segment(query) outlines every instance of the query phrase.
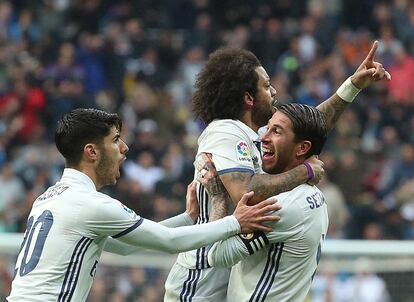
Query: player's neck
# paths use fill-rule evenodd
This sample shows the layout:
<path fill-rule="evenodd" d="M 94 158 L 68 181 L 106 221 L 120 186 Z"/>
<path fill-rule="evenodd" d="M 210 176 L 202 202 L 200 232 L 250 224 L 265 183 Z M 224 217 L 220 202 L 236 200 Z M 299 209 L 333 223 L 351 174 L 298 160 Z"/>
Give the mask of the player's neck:
<path fill-rule="evenodd" d="M 258 130 L 260 127 L 253 122 L 251 111 L 246 111 L 240 119 L 241 123 L 242 122 L 252 129 L 253 131 L 258 132 Z"/>
<path fill-rule="evenodd" d="M 290 162 L 285 168 L 283 172 L 286 172 L 297 167 L 298 166 L 304 163 L 305 160 L 301 158 L 297 159 L 295 159 Z"/>
<path fill-rule="evenodd" d="M 97 180 L 98 179 L 95 170 L 94 166 L 92 164 L 80 162 L 78 165 L 74 166 L 67 167 L 70 168 L 80 171 L 89 177 L 93 182 L 95 186 L 95 187 L 98 191 L 103 185 L 99 184 Z"/>

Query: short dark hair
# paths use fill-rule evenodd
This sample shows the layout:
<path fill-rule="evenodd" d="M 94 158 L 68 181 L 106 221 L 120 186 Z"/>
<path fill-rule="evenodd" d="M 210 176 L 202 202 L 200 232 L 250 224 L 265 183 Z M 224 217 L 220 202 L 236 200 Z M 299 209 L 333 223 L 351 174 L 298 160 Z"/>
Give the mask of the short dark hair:
<path fill-rule="evenodd" d="M 207 63 L 197 76 L 195 84 L 195 91 L 192 99 L 193 105 L 193 111 L 196 117 L 201 119 L 204 123 L 208 124 L 215 119 L 240 119 L 244 111 L 243 106 L 245 92 L 249 92 L 253 97 L 257 92 L 257 87 L 259 78 L 254 69 L 262 65 L 257 57 L 251 52 L 243 49 L 233 48 L 221 48 L 211 53 Z"/>
<path fill-rule="evenodd" d="M 278 110 L 289 117 L 293 125 L 293 131 L 297 141 L 302 140 L 306 140 L 311 141 L 312 145 L 307 155 L 307 157 L 320 154 L 327 138 L 326 120 L 323 112 L 314 107 L 302 104 L 292 103 L 281 105 Z"/>
<path fill-rule="evenodd" d="M 96 109 L 77 108 L 66 114 L 58 121 L 55 133 L 55 143 L 58 150 L 65 158 L 68 165 L 74 165 L 78 164 L 82 156 L 84 146 L 89 143 L 101 144 L 105 136 L 109 134 L 111 128 L 115 126 L 120 132 L 122 127 L 122 122 L 119 116 L 115 113 L 110 113 Z"/>

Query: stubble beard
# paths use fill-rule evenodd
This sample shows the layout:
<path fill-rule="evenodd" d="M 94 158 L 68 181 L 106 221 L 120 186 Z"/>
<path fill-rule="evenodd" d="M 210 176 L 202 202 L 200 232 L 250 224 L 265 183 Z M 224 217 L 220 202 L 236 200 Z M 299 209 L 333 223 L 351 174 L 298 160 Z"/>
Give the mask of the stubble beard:
<path fill-rule="evenodd" d="M 265 126 L 273 115 L 273 108 L 271 105 L 264 101 L 256 98 L 257 101 L 254 104 L 252 118 L 254 124 L 259 126 L 259 128 Z"/>
<path fill-rule="evenodd" d="M 115 164 L 106 153 L 105 151 L 104 151 L 97 165 L 97 172 L 96 170 L 97 177 L 102 186 L 109 185 L 113 185 L 116 183 L 116 179 L 115 182 L 112 176 L 111 170 L 114 169 Z"/>

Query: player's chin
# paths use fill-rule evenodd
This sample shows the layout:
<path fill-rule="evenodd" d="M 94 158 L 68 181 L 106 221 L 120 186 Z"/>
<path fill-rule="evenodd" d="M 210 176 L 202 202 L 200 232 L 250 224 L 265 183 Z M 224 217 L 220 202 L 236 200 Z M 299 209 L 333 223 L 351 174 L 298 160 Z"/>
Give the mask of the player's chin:
<path fill-rule="evenodd" d="M 120 173 L 118 171 L 110 180 L 110 185 L 115 185 L 118 181 L 120 177 Z"/>
<path fill-rule="evenodd" d="M 272 172 L 275 165 L 276 165 L 275 159 L 274 155 L 273 157 L 263 158 L 262 159 L 262 167 L 263 171 L 267 173 L 271 173 Z"/>
<path fill-rule="evenodd" d="M 118 181 L 118 178 L 114 178 L 110 181 L 110 185 L 116 185 Z"/>

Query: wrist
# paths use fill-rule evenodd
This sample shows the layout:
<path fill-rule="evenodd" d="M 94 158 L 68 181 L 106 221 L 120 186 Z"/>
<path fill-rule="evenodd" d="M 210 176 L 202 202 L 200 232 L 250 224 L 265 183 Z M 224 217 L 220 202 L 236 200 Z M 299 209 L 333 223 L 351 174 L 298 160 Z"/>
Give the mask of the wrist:
<path fill-rule="evenodd" d="M 199 214 L 193 211 L 190 211 L 186 210 L 185 213 L 186 214 L 192 219 L 193 223 L 195 223 L 197 219 L 198 215 Z"/>
<path fill-rule="evenodd" d="M 312 167 L 309 163 L 310 162 L 304 162 L 303 164 L 306 168 L 308 174 L 308 178 L 307 181 L 308 181 L 312 180 L 315 176 L 315 174 Z"/>
<path fill-rule="evenodd" d="M 352 83 L 351 78 L 352 77 L 348 77 L 337 90 L 336 93 L 342 100 L 348 103 L 352 103 L 355 98 L 361 90 L 361 89 L 357 87 Z"/>

